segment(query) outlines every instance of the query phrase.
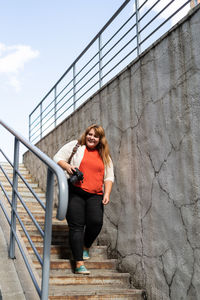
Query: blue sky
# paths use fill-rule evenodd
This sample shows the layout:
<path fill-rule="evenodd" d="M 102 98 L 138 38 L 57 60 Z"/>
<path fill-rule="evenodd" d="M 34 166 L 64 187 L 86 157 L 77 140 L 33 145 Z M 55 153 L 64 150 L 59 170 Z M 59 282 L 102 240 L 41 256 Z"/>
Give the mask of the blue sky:
<path fill-rule="evenodd" d="M 0 114 L 0 118 L 28 139 L 28 116 L 45 95 L 87 45 L 125 0 L 56 0 L 19 0 L 15 1 L 11 0 L 0 0 L 0 99 L 1 105 Z M 1 147 L 8 153 L 8 157 L 12 159 L 12 153 L 11 149 L 13 139 L 8 138 L 4 131 L 1 130 Z M 149 0 L 149 7 L 156 0 Z M 168 18 L 163 13 L 162 18 Z M 183 0 L 177 0 L 174 2 L 180 2 Z"/>
<path fill-rule="evenodd" d="M 103 26 L 106 22 L 122 4 L 124 0 L 76 0 L 72 1 L 68 0 L 20 0 L 16 1 L 10 0 L 0 0 L 0 101 L 1 103 L 0 118 L 6 122 L 28 139 L 28 116 L 38 103 L 76 58 Z M 4 151 L 11 153 L 10 156 L 12 158 L 10 139 L 6 136 L 3 129 L 1 132 L 1 145 Z"/>

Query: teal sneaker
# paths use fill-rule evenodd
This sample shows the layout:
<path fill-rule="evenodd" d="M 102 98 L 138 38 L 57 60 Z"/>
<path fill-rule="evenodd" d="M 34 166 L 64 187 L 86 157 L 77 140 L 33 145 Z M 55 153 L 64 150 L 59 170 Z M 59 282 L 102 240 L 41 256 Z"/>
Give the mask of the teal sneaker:
<path fill-rule="evenodd" d="M 76 274 L 80 274 L 89 275 L 90 274 L 90 270 L 89 272 L 84 265 L 82 265 L 78 268 L 75 268 L 75 272 Z"/>
<path fill-rule="evenodd" d="M 87 250 L 83 250 L 83 260 L 87 260 L 90 259 L 89 252 Z"/>

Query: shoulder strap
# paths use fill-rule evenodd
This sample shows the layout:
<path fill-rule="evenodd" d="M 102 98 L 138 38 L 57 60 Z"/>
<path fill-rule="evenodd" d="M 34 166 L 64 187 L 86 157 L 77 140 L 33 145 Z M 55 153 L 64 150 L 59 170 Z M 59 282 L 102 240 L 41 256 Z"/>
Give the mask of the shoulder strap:
<path fill-rule="evenodd" d="M 73 156 L 77 151 L 79 146 L 81 145 L 77 142 L 77 143 L 73 149 L 71 154 L 68 160 L 69 165 L 70 164 Z"/>

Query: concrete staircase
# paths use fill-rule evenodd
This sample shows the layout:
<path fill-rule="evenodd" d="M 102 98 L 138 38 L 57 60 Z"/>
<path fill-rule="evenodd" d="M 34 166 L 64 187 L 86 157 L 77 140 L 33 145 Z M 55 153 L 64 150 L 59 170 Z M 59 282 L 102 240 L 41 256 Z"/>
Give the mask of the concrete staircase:
<path fill-rule="evenodd" d="M 56 211 L 53 211 L 53 218 L 52 238 L 51 253 L 49 287 L 49 299 L 68 299 L 72 300 L 77 299 L 81 300 L 92 299 L 113 299 L 117 300 L 124 299 L 129 299 L 136 300 L 143 299 L 143 291 L 130 288 L 130 275 L 127 273 L 119 273 L 116 268 L 116 259 L 107 259 L 107 246 L 102 246 L 94 245 L 90 251 L 91 259 L 85 262 L 86 267 L 91 271 L 91 275 L 80 275 L 74 274 L 74 267 L 68 241 L 68 227 L 65 221 L 59 221 L 55 219 Z M 28 207 L 43 229 L 44 227 L 44 213 L 40 206 L 32 196 L 23 183 L 19 180 L 19 190 Z M 42 238 L 25 211 L 24 207 L 19 202 L 18 207 L 18 211 L 38 251 L 42 257 L 43 249 Z M 41 278 L 42 270 L 40 265 L 19 223 L 17 226 L 29 254 L 37 276 Z M 41 200 L 45 201 L 45 195 L 38 186 L 32 179 L 25 167 L 21 163 L 20 171 L 40 197 Z M 11 188 L 3 176 L 2 172 L 0 172 L 0 179 L 8 193 L 11 195 Z M 2 165 L 11 179 L 12 177 L 12 169 L 6 164 Z"/>

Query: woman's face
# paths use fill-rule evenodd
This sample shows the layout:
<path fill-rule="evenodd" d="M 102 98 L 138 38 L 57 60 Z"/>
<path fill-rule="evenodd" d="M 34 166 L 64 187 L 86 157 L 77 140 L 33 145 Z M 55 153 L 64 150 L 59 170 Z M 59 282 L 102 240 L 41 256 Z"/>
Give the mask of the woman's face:
<path fill-rule="evenodd" d="M 86 146 L 90 149 L 95 149 L 98 144 L 99 144 L 99 140 L 100 140 L 99 136 L 97 136 L 94 129 L 92 128 L 88 133 L 86 136 Z"/>

